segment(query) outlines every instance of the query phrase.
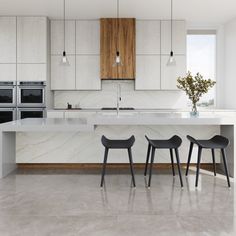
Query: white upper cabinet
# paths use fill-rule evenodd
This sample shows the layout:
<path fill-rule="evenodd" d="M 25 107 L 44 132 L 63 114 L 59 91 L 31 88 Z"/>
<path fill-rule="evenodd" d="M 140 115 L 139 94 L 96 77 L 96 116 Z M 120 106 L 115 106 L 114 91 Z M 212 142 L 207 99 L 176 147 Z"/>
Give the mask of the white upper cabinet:
<path fill-rule="evenodd" d="M 17 17 L 17 62 L 20 63 L 46 63 L 47 61 L 47 21 L 46 17 Z"/>
<path fill-rule="evenodd" d="M 174 54 L 186 54 L 186 22 L 181 20 L 175 20 L 177 21 L 173 21 L 173 50 Z M 170 54 L 171 48 L 171 21 L 161 21 L 161 54 Z"/>
<path fill-rule="evenodd" d="M 186 56 L 184 55 L 175 55 L 176 65 L 176 66 L 166 66 L 169 56 L 161 56 L 161 89 L 164 90 L 178 90 L 177 86 L 176 88 L 177 82 L 177 78 L 186 74 Z"/>
<path fill-rule="evenodd" d="M 16 17 L 0 17 L 0 63 L 16 63 Z"/>
<path fill-rule="evenodd" d="M 140 55 L 136 56 L 136 72 L 135 89 L 138 90 L 159 90 L 160 88 L 160 55 Z"/>
<path fill-rule="evenodd" d="M 156 20 L 137 20 L 136 23 L 136 53 L 139 54 L 160 54 L 161 41 L 160 30 L 160 21 Z"/>
<path fill-rule="evenodd" d="M 20 81 L 46 81 L 47 77 L 47 65 L 45 64 L 34 64 L 30 63 L 32 64 L 17 64 L 17 80 Z"/>
<path fill-rule="evenodd" d="M 95 55 L 88 55 L 90 56 L 84 55 L 77 55 L 76 58 L 76 89 L 79 90 L 100 90 L 101 88 L 100 70 L 100 57 Z"/>
<path fill-rule="evenodd" d="M 67 56 L 69 61 L 69 65 L 63 65 L 61 62 L 62 56 L 60 55 L 58 56 L 51 56 L 51 89 L 54 90 L 75 90 L 75 56 Z"/>
<path fill-rule="evenodd" d="M 51 20 L 51 54 L 54 55 L 60 55 L 63 53 L 64 47 L 64 24 L 62 20 Z M 67 55 L 71 54 L 71 55 L 75 54 L 75 21 L 71 20 L 67 20 L 65 26 L 65 48 Z"/>
<path fill-rule="evenodd" d="M 16 64 L 0 64 L 0 81 L 16 81 Z"/>
<path fill-rule="evenodd" d="M 76 54 L 100 54 L 100 22 L 97 20 L 89 20 L 85 21 L 76 21 Z"/>

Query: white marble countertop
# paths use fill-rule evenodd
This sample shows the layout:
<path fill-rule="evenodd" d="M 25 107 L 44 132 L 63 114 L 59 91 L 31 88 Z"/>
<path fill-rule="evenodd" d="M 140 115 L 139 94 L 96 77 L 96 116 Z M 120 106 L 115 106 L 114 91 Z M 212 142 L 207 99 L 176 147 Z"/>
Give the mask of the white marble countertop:
<path fill-rule="evenodd" d="M 0 130 L 3 131 L 7 132 L 14 131 L 21 132 L 19 131 L 29 132 L 33 132 L 37 131 L 42 132 L 44 131 L 49 132 L 72 132 L 81 131 L 79 132 L 93 131 L 94 129 L 94 125 L 90 124 L 88 124 L 86 119 L 80 118 L 67 119 L 57 118 L 28 118 L 26 119 L 18 120 L 1 124 L 0 126 Z"/>
<path fill-rule="evenodd" d="M 29 118 L 21 120 L 14 121 L 6 123 L 0 125 L 0 130 L 8 132 L 12 131 L 23 132 L 31 131 L 33 132 L 38 131 L 40 132 L 45 131 L 49 132 L 51 131 L 62 132 L 93 131 L 97 125 L 231 125 L 236 123 L 236 117 L 231 115 L 223 114 L 206 114 L 200 113 L 200 117 L 190 117 L 189 113 L 171 113 L 167 112 L 159 113 L 136 113 L 131 111 L 129 112 L 120 112 L 118 116 L 117 113 L 113 111 L 113 113 L 104 111 L 103 112 L 88 116 L 87 118 Z"/>
<path fill-rule="evenodd" d="M 217 125 L 236 124 L 236 117 L 229 114 L 201 114 L 197 117 L 192 117 L 187 113 L 168 113 L 170 112 L 162 113 L 136 113 L 131 111 L 128 113 L 120 112 L 118 116 L 116 112 L 110 113 L 105 112 L 101 113 L 95 114 L 97 115 L 89 116 L 87 120 L 88 124 L 101 125 Z"/>

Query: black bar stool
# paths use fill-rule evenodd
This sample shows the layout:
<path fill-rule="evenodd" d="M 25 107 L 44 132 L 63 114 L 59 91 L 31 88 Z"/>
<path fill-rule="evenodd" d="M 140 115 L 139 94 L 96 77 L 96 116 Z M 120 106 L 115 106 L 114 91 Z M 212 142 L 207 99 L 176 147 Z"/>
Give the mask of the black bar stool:
<path fill-rule="evenodd" d="M 104 159 L 103 166 L 102 174 L 101 183 L 100 187 L 103 187 L 105 173 L 107 160 L 108 154 L 109 149 L 127 149 L 129 158 L 131 172 L 132 178 L 133 186 L 136 187 L 134 173 L 132 155 L 131 148 L 133 145 L 135 141 L 135 137 L 133 136 L 132 135 L 129 139 L 123 140 L 112 140 L 108 139 L 103 135 L 101 140 L 103 145 L 104 145 L 105 149 Z"/>
<path fill-rule="evenodd" d="M 182 140 L 179 136 L 175 135 L 174 136 L 167 140 L 152 140 L 145 136 L 148 141 L 148 146 L 146 162 L 144 174 L 145 177 L 147 173 L 147 169 L 149 161 L 150 152 L 152 151 L 151 155 L 151 159 L 149 172 L 149 176 L 148 187 L 150 188 L 151 183 L 152 171 L 153 164 L 154 160 L 155 153 L 155 149 L 168 149 L 170 150 L 170 154 L 172 166 L 172 172 L 174 177 L 175 175 L 174 165 L 173 154 L 173 148 L 175 151 L 176 158 L 181 186 L 182 187 L 183 187 L 183 183 L 182 178 L 180 166 L 179 155 L 178 149 L 180 146 L 182 142 Z"/>
<path fill-rule="evenodd" d="M 216 169 L 215 158 L 215 154 L 214 150 L 217 149 L 221 149 L 222 156 L 224 164 L 226 176 L 227 177 L 228 187 L 230 187 L 230 183 L 229 179 L 227 163 L 225 151 L 225 149 L 229 144 L 229 140 L 226 138 L 222 136 L 218 135 L 215 136 L 210 139 L 206 140 L 197 140 L 192 137 L 188 135 L 187 136 L 187 137 L 190 142 L 190 146 L 188 158 L 186 173 L 186 177 L 188 174 L 189 166 L 191 159 L 192 152 L 193 146 L 195 143 L 198 147 L 198 151 L 197 168 L 196 176 L 195 187 L 199 186 L 198 185 L 198 183 L 200 164 L 202 151 L 203 147 L 205 149 L 211 149 L 212 155 L 213 164 L 214 170 L 214 174 L 216 177 Z"/>

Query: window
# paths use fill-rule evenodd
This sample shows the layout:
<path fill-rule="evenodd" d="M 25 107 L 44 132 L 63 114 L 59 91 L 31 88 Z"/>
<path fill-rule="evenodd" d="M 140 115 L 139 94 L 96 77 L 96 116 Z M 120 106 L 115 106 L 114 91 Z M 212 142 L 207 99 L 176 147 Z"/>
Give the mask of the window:
<path fill-rule="evenodd" d="M 210 78 L 215 81 L 216 79 L 215 71 L 216 71 L 216 31 L 206 31 L 192 30 L 188 32 L 187 39 L 187 70 L 190 71 L 193 75 L 198 72 L 206 79 Z M 211 107 L 215 106 L 216 90 L 216 85 L 212 88 L 211 88 L 207 94 L 203 95 L 198 104 L 198 106 L 205 107 Z"/>

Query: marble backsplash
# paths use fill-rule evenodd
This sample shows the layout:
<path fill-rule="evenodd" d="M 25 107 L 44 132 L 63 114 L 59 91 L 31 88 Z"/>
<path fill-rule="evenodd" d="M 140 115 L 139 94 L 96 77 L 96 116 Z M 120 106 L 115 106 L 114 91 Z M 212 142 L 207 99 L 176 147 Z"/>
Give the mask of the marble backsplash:
<path fill-rule="evenodd" d="M 159 109 L 179 109 L 187 107 L 187 100 L 186 96 L 183 92 L 179 91 L 137 91 L 133 88 L 135 87 L 134 81 L 102 81 L 102 89 L 98 91 L 54 91 L 54 108 L 66 108 L 68 101 L 73 107 L 88 108 L 115 107 L 116 107 L 117 97 L 117 84 L 120 84 L 121 88 L 121 95 L 122 99 L 121 103 L 121 107 L 132 107 L 142 109 L 142 108 Z"/>

